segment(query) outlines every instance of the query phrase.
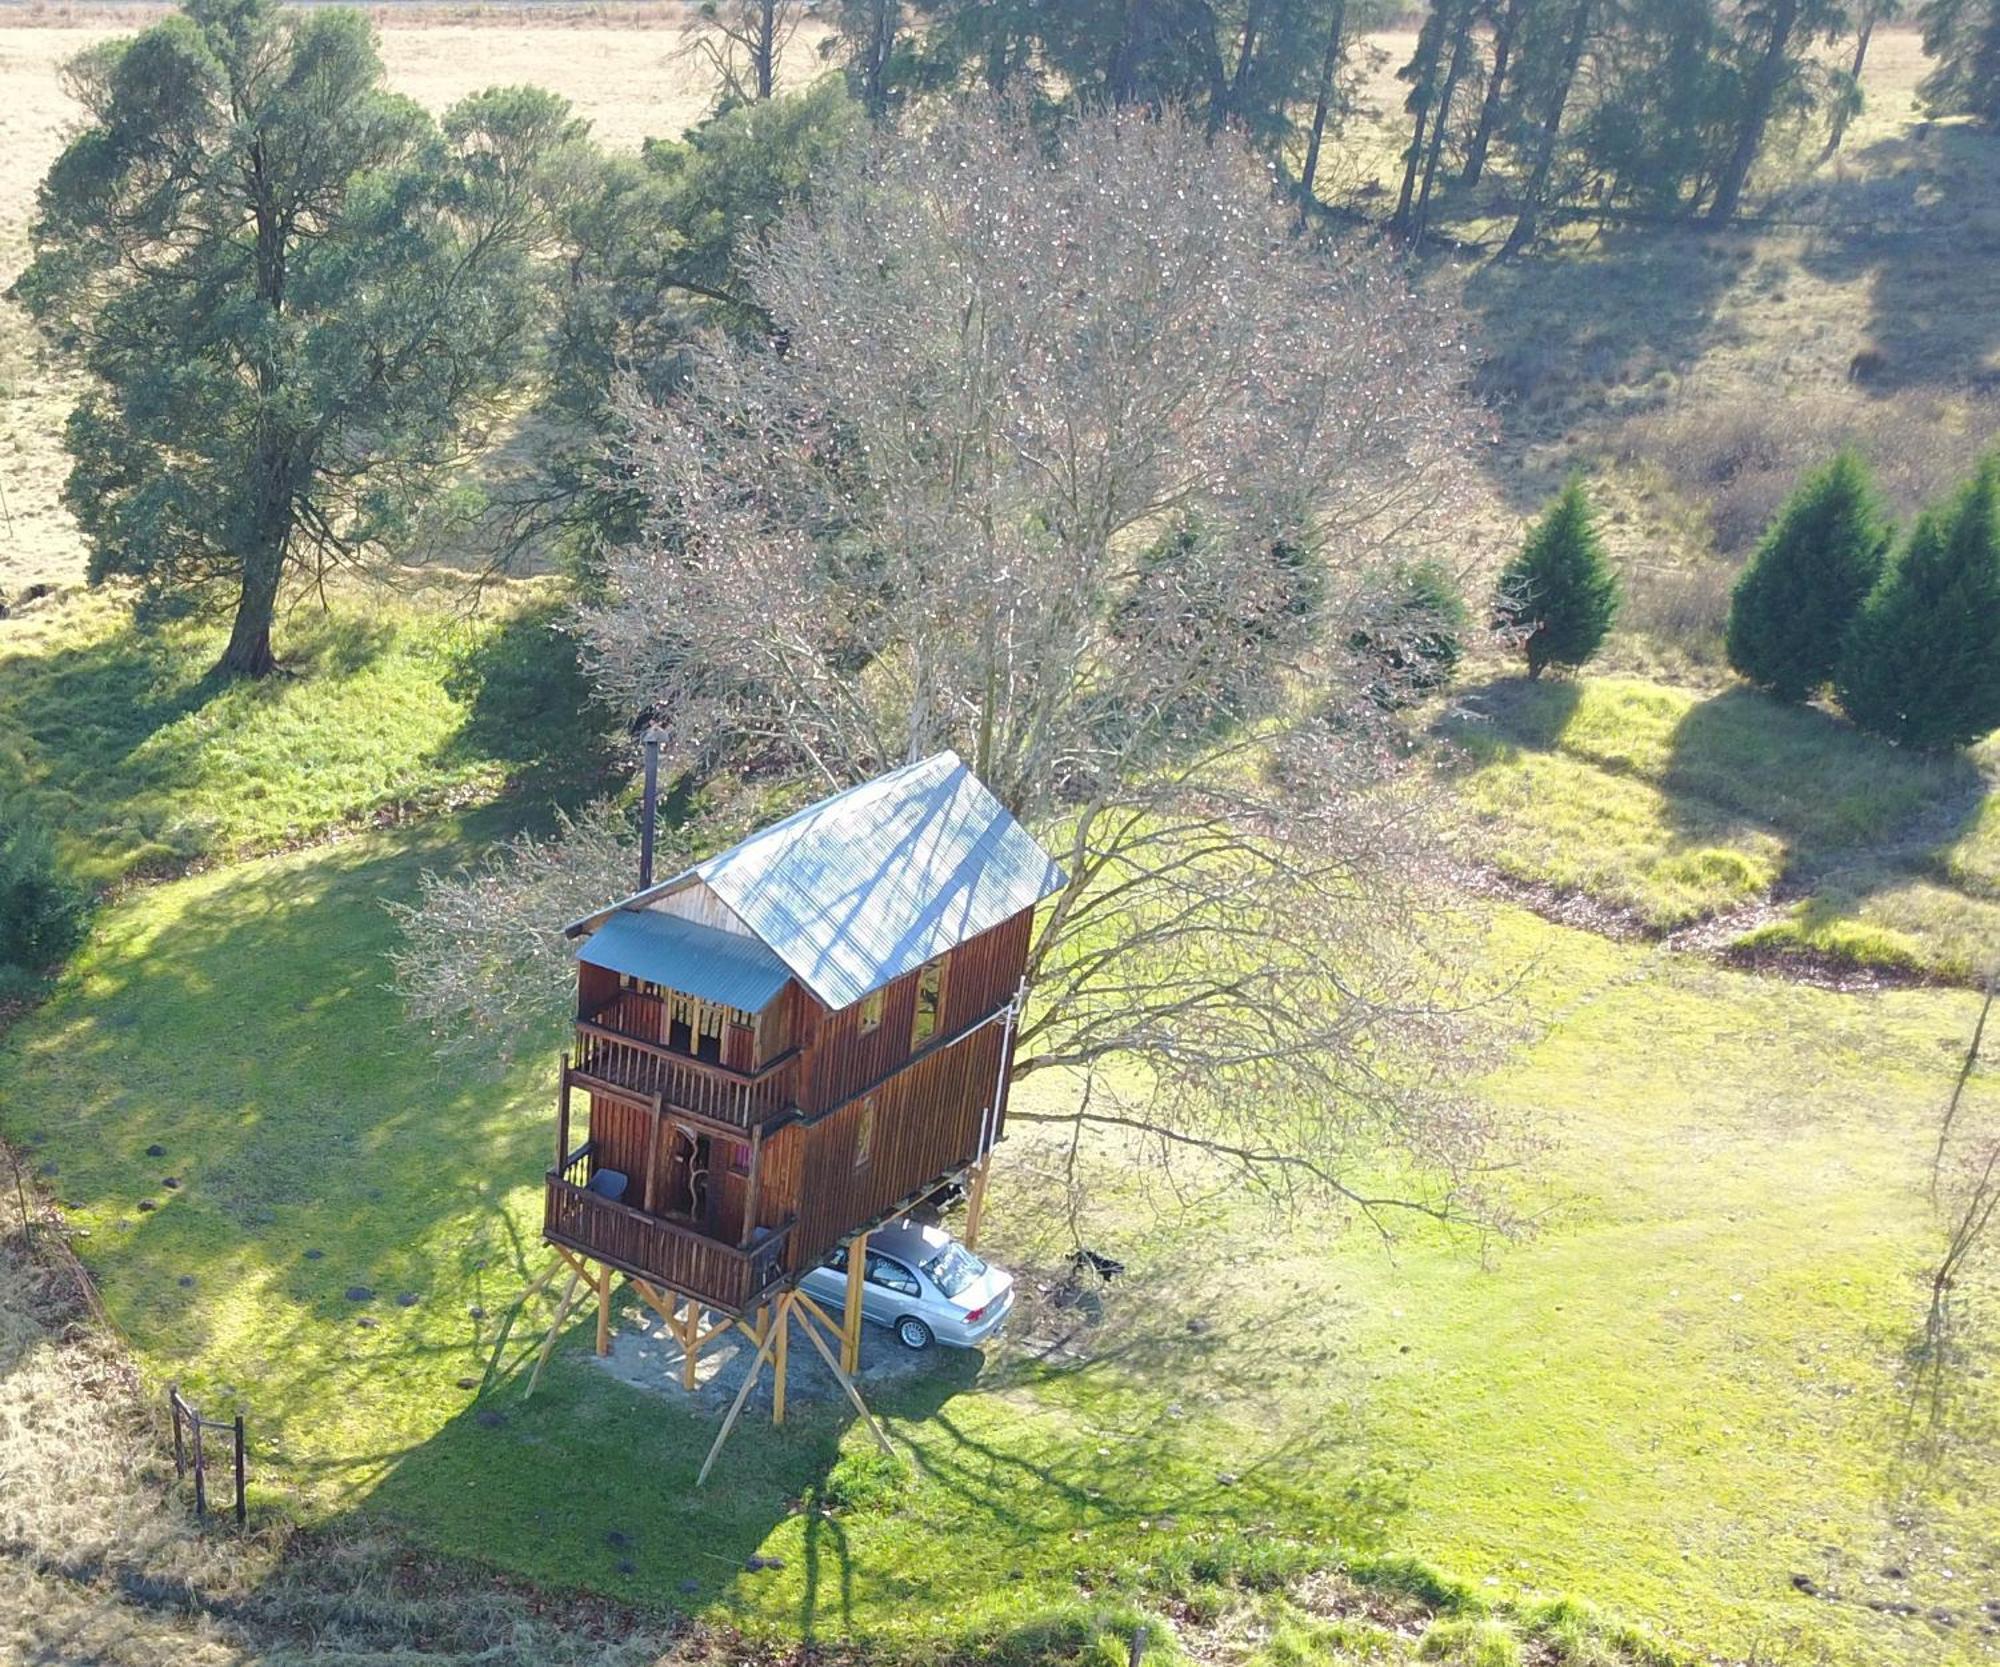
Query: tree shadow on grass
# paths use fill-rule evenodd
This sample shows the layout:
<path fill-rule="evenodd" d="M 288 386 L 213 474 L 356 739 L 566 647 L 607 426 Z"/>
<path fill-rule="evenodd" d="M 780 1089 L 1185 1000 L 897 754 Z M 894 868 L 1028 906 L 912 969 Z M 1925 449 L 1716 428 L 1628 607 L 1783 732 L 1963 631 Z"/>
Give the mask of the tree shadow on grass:
<path fill-rule="evenodd" d="M 1463 295 L 1474 320 L 1475 388 L 1494 408 L 1511 446 L 1556 438 L 1569 424 L 1622 402 L 1645 402 L 1653 382 L 1683 374 L 1719 343 L 1717 309 L 1749 256 L 1734 241 L 1674 233 L 1608 232 L 1591 252 L 1567 250 L 1527 259 L 1487 262 L 1468 276 Z M 1497 483 L 1519 513 L 1537 508 L 1560 483 L 1562 464 L 1544 471 L 1514 470 Z"/>
<path fill-rule="evenodd" d="M 1933 122 L 1873 142 L 1844 161 L 1837 177 L 1817 180 L 1801 193 L 1835 233 L 1815 238 L 1804 259 L 1809 272 L 1836 283 L 1867 281 L 1869 312 L 1853 369 L 1856 385 L 1881 396 L 1921 386 L 1982 388 L 2000 393 L 2000 306 L 1992 277 L 2000 256 L 2000 141 L 1961 122 Z"/>
<path fill-rule="evenodd" d="M 507 766 L 512 790 L 539 803 L 574 808 L 603 787 L 619 751 L 618 722 L 596 699 L 578 659 L 576 637 L 563 627 L 568 604 L 558 597 L 520 609 L 481 640 L 445 678 L 446 691 L 469 702 L 469 715 L 460 730 L 434 754 L 432 762 L 448 768 L 468 761 L 494 759 Z"/>

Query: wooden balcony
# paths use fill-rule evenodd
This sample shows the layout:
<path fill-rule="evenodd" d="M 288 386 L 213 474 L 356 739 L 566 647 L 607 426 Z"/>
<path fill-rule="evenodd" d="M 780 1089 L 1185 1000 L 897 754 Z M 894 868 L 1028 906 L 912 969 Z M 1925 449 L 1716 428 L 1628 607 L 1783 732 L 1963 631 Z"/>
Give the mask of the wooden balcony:
<path fill-rule="evenodd" d="M 745 1131 L 772 1123 L 792 1110 L 790 1066 L 798 1051 L 792 1049 L 755 1071 L 739 1070 L 667 1047 L 657 1038 L 665 1032 L 657 999 L 625 990 L 602 1009 L 577 1022 L 573 1076 L 596 1080 L 640 1098 L 659 1095 L 664 1106 Z"/>
<path fill-rule="evenodd" d="M 782 1281 L 784 1249 L 791 1224 L 768 1233 L 749 1249 L 741 1249 L 708 1237 L 689 1226 L 605 1198 L 587 1189 L 595 1164 L 593 1143 L 587 1142 L 546 1175 L 544 1237 L 585 1256 L 613 1265 L 630 1275 L 690 1297 L 721 1312 L 745 1316 Z"/>

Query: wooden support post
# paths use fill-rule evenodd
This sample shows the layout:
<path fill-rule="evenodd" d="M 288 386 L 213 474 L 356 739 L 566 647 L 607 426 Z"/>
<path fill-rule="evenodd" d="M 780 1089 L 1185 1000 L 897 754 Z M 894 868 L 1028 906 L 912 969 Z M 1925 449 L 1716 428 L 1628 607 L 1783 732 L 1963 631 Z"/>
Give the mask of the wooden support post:
<path fill-rule="evenodd" d="M 700 1332 L 700 1307 L 691 1299 L 686 1303 L 681 1336 L 683 1351 L 682 1377 L 683 1389 L 691 1393 L 696 1388 L 699 1353 L 702 1343 Z"/>
<path fill-rule="evenodd" d="M 235 1513 L 239 1529 L 247 1525 L 245 1438 L 245 1418 L 239 1411 L 234 1418 L 234 1476 L 236 1492 Z"/>
<path fill-rule="evenodd" d="M 555 1166 L 560 1173 L 568 1158 L 571 1115 L 571 1056 L 566 1050 L 562 1056 L 559 1102 L 559 1109 Z"/>
<path fill-rule="evenodd" d="M 968 1193 L 966 1219 L 960 1239 L 968 1250 L 976 1249 L 982 1218 L 988 1180 L 992 1160 L 990 1153 L 981 1158 L 975 1167 Z"/>
<path fill-rule="evenodd" d="M 864 1233 L 855 1237 L 848 1246 L 844 1311 L 840 1332 L 842 1369 L 851 1374 L 859 1370 L 863 1299 L 863 1289 L 869 1234 Z"/>
<path fill-rule="evenodd" d="M 600 1264 L 600 1271 L 597 1278 L 597 1292 L 598 1304 L 595 1346 L 595 1352 L 599 1358 L 609 1356 L 610 1350 L 611 1284 L 613 1271 L 609 1263 Z"/>
<path fill-rule="evenodd" d="M 743 1224 L 738 1249 L 747 1249 L 754 1239 L 758 1225 L 759 1187 L 762 1154 L 763 1132 L 760 1124 L 752 1130 L 751 1151 L 744 1191 Z"/>
<path fill-rule="evenodd" d="M 696 1483 L 697 1487 L 703 1485 L 721 1449 L 732 1430 L 753 1388 L 766 1357 L 774 1348 L 774 1336 L 766 1335 L 752 1360 L 721 1427 L 698 1473 Z"/>
<path fill-rule="evenodd" d="M 894 1451 L 885 1434 L 873 1418 L 852 1378 L 842 1367 L 810 1321 L 802 1315 L 800 1323 L 808 1340 L 817 1351 L 846 1393 L 870 1432 L 884 1453 L 893 1457 Z M 799 1300 L 832 1331 L 831 1321 L 801 1292 Z"/>
<path fill-rule="evenodd" d="M 661 1094 L 653 1094 L 651 1098 L 651 1119 L 646 1142 L 641 1190 L 641 1209 L 650 1215 L 654 1208 L 654 1180 L 663 1114 Z"/>
<path fill-rule="evenodd" d="M 544 1368 L 553 1350 L 561 1328 L 566 1319 L 582 1275 L 574 1270 L 558 1304 L 556 1313 L 524 1393 L 524 1399 L 532 1396 Z"/>
<path fill-rule="evenodd" d="M 773 1425 L 781 1425 L 785 1422 L 787 1381 L 788 1343 L 793 1292 L 787 1291 L 780 1295 L 775 1306 L 773 1368 L 774 1374 Z"/>

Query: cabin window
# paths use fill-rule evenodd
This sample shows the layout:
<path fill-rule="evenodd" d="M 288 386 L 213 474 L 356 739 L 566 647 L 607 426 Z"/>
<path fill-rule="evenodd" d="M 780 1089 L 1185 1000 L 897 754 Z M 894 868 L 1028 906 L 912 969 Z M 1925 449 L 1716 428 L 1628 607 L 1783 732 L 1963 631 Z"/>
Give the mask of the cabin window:
<path fill-rule="evenodd" d="M 918 972 L 916 999 L 912 1036 L 912 1047 L 921 1046 L 937 1032 L 941 1010 L 945 961 L 940 958 L 925 963 Z"/>
<path fill-rule="evenodd" d="M 871 1098 L 862 1103 L 857 1116 L 854 1155 L 854 1168 L 858 1170 L 867 1166 L 871 1159 L 875 1117 L 875 1101 Z"/>
<path fill-rule="evenodd" d="M 860 1009 L 859 1026 L 859 1033 L 863 1035 L 869 1034 L 878 1028 L 881 1022 L 883 1011 L 883 991 L 879 989 L 863 998 Z"/>

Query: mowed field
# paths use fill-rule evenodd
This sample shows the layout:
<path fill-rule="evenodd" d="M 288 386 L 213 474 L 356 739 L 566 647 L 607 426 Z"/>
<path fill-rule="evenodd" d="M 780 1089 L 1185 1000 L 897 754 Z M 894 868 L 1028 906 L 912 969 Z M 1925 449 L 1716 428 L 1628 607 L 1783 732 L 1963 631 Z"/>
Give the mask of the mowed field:
<path fill-rule="evenodd" d="M 1582 1604 L 1705 1659 L 1854 1667 L 1989 1660 L 2000 1648 L 2000 1369 L 1990 1265 L 1961 1291 L 1966 1355 L 1946 1378 L 1920 1372 L 1914 1348 L 1939 1239 L 1926 1162 L 1978 1000 L 1961 982 L 1992 949 L 2000 848 L 1987 753 L 1935 766 L 1876 749 L 1833 719 L 1724 689 L 1701 623 L 1740 549 L 1722 518 L 1747 477 L 1705 486 L 1697 434 L 1751 419 L 1752 439 L 1838 419 L 1916 437 L 1905 496 L 1988 433 L 1978 378 L 1995 347 L 1976 250 L 1994 153 L 1913 136 L 1914 37 L 1887 33 L 1848 156 L 1794 187 L 1881 199 L 1865 233 L 1766 228 L 1707 239 L 1600 238 L 1503 270 L 1440 259 L 1425 280 L 1460 284 L 1501 431 L 1488 536 L 1462 563 L 1483 574 L 1568 466 L 1594 469 L 1634 601 L 1605 676 L 1536 689 L 1480 662 L 1434 728 L 1457 747 L 1469 848 L 1508 886 L 1608 930 L 1580 930 L 1492 901 L 1476 951 L 1496 984 L 1517 982 L 1522 1039 L 1478 1092 L 1544 1130 L 1548 1150 L 1517 1184 L 1535 1230 L 1516 1243 L 1408 1232 L 1392 1248 L 1352 1221 L 1274 1218 L 1197 1186 L 1198 1208 L 1145 1185 L 1121 1149 L 1091 1149 L 1091 1241 L 1130 1266 L 1095 1309 L 1034 1309 L 1002 1347 L 882 1382 L 872 1395 L 903 1458 L 885 1469 L 842 1409 L 807 1405 L 780 1436 L 753 1419 L 702 1493 L 690 1486 L 716 1420 L 600 1372 L 579 1321 L 532 1402 L 520 1396 L 547 1311 L 508 1314 L 539 1262 L 539 1178 L 552 1142 L 554 1033 L 489 1081 L 438 1068 L 388 991 L 389 902 L 575 793 L 603 736 L 553 632 L 549 591 L 502 586 L 470 620 L 440 591 L 289 624 L 298 676 L 261 691 L 209 688 L 210 628 L 136 631 L 113 601 L 49 598 L 0 623 L 0 765 L 82 870 L 119 893 L 52 1000 L 0 1040 L 0 1126 L 65 1216 L 151 1394 L 168 1379 L 253 1421 L 255 1504 L 341 1544 L 375 1525 L 474 1567 L 744 1627 L 761 1639 L 866 1640 L 898 1656 L 1033 1659 L 1074 1645 L 1047 1617 L 1132 1604 L 1178 1616 L 1191 1653 L 1267 1667 L 1427 1658 L 1504 1664 L 1520 1630 L 1535 1661 L 1630 1661 L 1644 1650 Z M 705 102 L 674 27 L 400 18 L 382 32 L 392 77 L 434 105 L 490 82 L 535 79 L 568 94 L 614 144 L 679 130 Z M 0 553 L 0 593 L 79 578 L 83 557 L 55 499 L 69 386 L 0 303 L 0 468 L 14 527 Z M 0 274 L 18 267 L 29 195 L 68 118 L 52 72 L 95 28 L 0 29 Z M 1444 1622 L 1253 1613 L 1217 1634 L 1215 1589 L 1344 1562 L 1405 1570 L 1404 1553 L 1443 1571 Z M 1052 1286 L 1067 1242 L 1049 1204 L 1062 1155 L 1017 1133 L 995 1186 L 991 1250 Z M 1724 964 L 1739 937 L 1792 931 L 1909 987 L 1832 989 Z M 0 1420 L 0 1474 L 49 1480 L 17 1420 Z M 1870 343 L 1896 368 L 1885 384 L 1857 388 L 1846 367 Z M 1991 1072 L 1973 1079 L 1966 1116 L 2000 1119 Z M 64 1643 L 24 1610 L 25 1654 Z M 1357 190 L 1382 164 L 1366 141 L 1347 166 Z"/>

